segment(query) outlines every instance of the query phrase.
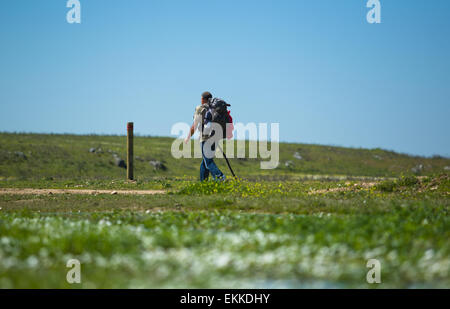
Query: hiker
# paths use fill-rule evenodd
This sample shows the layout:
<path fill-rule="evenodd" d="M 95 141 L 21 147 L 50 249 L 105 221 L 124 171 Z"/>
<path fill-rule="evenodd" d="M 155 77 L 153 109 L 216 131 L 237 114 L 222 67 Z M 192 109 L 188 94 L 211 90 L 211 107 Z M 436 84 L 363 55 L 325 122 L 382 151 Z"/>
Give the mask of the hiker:
<path fill-rule="evenodd" d="M 209 143 L 205 142 L 214 137 L 209 134 L 210 133 L 208 129 L 211 125 L 212 116 L 209 110 L 209 104 L 213 97 L 210 92 L 204 92 L 201 96 L 201 105 L 196 107 L 194 115 L 194 122 L 190 129 L 190 131 L 184 142 L 187 144 L 197 128 L 200 133 L 200 142 L 202 154 L 202 162 L 200 166 L 200 181 L 204 181 L 208 179 L 210 173 L 211 173 L 213 180 L 225 180 L 225 176 L 217 166 L 212 158 L 214 158 L 216 142 L 211 143 L 210 149 L 207 149 Z"/>

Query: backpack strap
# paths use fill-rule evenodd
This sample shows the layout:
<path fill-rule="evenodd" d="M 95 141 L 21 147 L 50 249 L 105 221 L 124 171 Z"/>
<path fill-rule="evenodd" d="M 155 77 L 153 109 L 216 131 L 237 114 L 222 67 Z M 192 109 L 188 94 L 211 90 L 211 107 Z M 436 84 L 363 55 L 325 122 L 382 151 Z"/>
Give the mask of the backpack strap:
<path fill-rule="evenodd" d="M 202 138 L 204 134 L 203 135 L 205 121 L 205 117 L 208 110 L 208 107 L 206 106 L 202 106 L 201 113 L 201 130 Z"/>

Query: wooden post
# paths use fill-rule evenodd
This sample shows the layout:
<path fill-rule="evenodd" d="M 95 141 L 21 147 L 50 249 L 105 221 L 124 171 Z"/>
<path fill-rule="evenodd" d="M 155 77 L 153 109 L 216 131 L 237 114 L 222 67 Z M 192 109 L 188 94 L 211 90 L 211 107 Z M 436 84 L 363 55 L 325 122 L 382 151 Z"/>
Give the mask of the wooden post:
<path fill-rule="evenodd" d="M 127 179 L 129 180 L 133 180 L 134 178 L 133 171 L 134 167 L 133 162 L 133 132 L 134 126 L 133 122 L 128 122 L 127 125 Z"/>

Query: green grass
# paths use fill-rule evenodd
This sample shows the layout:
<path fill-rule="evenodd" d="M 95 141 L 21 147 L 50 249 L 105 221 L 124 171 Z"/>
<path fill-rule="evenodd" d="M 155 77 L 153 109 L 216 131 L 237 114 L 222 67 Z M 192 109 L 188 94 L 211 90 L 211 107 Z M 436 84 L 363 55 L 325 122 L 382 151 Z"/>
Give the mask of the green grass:
<path fill-rule="evenodd" d="M 0 195 L 0 288 L 294 288 L 322 287 L 379 288 L 412 288 L 419 287 L 446 288 L 450 287 L 450 230 L 449 203 L 450 181 L 444 167 L 450 165 L 449 159 L 412 157 L 378 149 L 372 150 L 293 144 L 281 144 L 281 166 L 274 171 L 260 171 L 258 160 L 231 160 L 240 179 L 236 181 L 198 183 L 197 178 L 199 159 L 174 160 L 169 153 L 172 140 L 168 138 L 137 137 L 135 154 L 142 159 L 136 161 L 137 182 L 124 181 L 126 171 L 113 165 L 111 151 L 124 158 L 125 138 L 117 136 L 87 136 L 20 134 L 0 134 L 0 187 L 31 188 L 110 189 L 162 189 L 168 192 L 164 195 L 26 195 L 22 194 Z M 370 285 L 366 283 L 367 261 L 373 258 L 381 261 L 382 285 Z M 69 285 L 66 281 L 67 261 L 74 258 L 81 261 L 82 285 Z M 165 162 L 168 171 L 156 171 L 147 163 L 151 158 Z M 421 177 L 411 174 L 411 168 L 421 163 L 424 167 Z M 91 147 L 103 148 L 103 153 L 89 153 Z M 296 160 L 291 156 L 298 151 L 305 160 Z M 288 160 L 295 163 L 288 169 L 283 163 Z M 223 160 L 217 160 L 221 168 L 226 171 Z M 16 155 L 17 150 L 23 152 L 26 158 Z"/>
<path fill-rule="evenodd" d="M 52 182 L 88 180 L 108 180 L 125 179 L 126 170 L 115 166 L 112 153 L 117 153 L 121 158 L 126 159 L 126 136 L 95 136 L 24 134 L 0 133 L 0 185 L 5 186 L 5 182 L 26 181 L 35 181 Z M 450 159 L 439 157 L 428 158 L 409 156 L 379 149 L 357 149 L 314 145 L 281 143 L 280 148 L 280 165 L 276 170 L 260 170 L 260 159 L 230 159 L 238 176 L 253 179 L 299 179 L 315 175 L 344 176 L 397 177 L 401 175 L 413 175 L 411 169 L 418 165 L 423 165 L 422 175 L 430 175 L 443 172 L 445 167 L 450 165 Z M 174 159 L 170 153 L 173 138 L 135 137 L 135 173 L 138 180 L 145 181 L 167 177 L 171 178 L 184 176 L 197 177 L 201 159 Z M 167 171 L 156 170 L 149 164 L 149 160 L 159 160 L 167 166 Z M 220 168 L 228 173 L 227 167 L 223 159 L 217 159 Z M 101 153 L 89 153 L 90 148 L 102 149 Z M 304 158 L 299 160 L 292 157 L 296 151 Z M 286 161 L 292 161 L 292 167 L 285 166 Z M 23 152 L 26 157 L 17 156 L 16 152 Z"/>
<path fill-rule="evenodd" d="M 72 258 L 78 258 L 82 264 L 82 284 L 78 287 L 114 288 L 135 287 L 156 288 L 267 287 L 308 287 L 320 283 L 328 287 L 370 287 L 365 281 L 367 259 L 375 258 L 381 261 L 383 287 L 449 287 L 449 222 L 447 208 L 430 203 L 410 202 L 401 204 L 391 203 L 392 210 L 375 216 L 365 214 L 339 215 L 334 213 L 309 215 L 287 215 L 242 213 L 224 210 L 208 212 L 183 212 L 143 213 L 122 211 L 106 213 L 57 214 L 9 213 L 1 214 L 0 287 L 63 288 L 71 287 L 65 281 L 65 263 Z"/>
<path fill-rule="evenodd" d="M 5 195 L 0 197 L 0 287 L 51 288 L 103 288 L 146 287 L 150 288 L 273 287 L 346 287 L 373 288 L 365 280 L 367 259 L 374 258 L 380 260 L 382 267 L 382 287 L 448 287 L 450 283 L 450 225 L 448 192 L 449 180 L 447 175 L 428 179 L 402 181 L 412 185 L 398 192 L 386 192 L 375 187 L 370 189 L 358 188 L 349 183 L 293 182 L 266 182 L 262 184 L 245 181 L 221 184 L 213 182 L 202 184 L 187 181 L 178 189 L 165 196 L 58 195 L 50 196 L 20 195 Z M 82 264 L 82 284 L 73 286 L 65 282 L 66 262 L 71 258 L 78 258 Z M 325 187 L 349 187 L 347 191 L 326 194 L 310 195 L 311 190 Z M 424 189 L 429 182 L 435 190 Z"/>

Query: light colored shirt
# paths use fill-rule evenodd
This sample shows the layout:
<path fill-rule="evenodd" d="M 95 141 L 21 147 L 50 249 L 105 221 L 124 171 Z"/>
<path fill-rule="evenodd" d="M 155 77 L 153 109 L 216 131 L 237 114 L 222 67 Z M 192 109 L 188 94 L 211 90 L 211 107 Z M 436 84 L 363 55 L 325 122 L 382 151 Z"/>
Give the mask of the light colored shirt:
<path fill-rule="evenodd" d="M 205 108 L 206 108 L 203 104 L 198 106 L 195 108 L 194 117 L 193 115 L 194 121 L 195 129 L 199 131 L 199 138 L 200 142 L 206 141 L 209 137 L 206 135 L 202 135 L 202 113 Z"/>

